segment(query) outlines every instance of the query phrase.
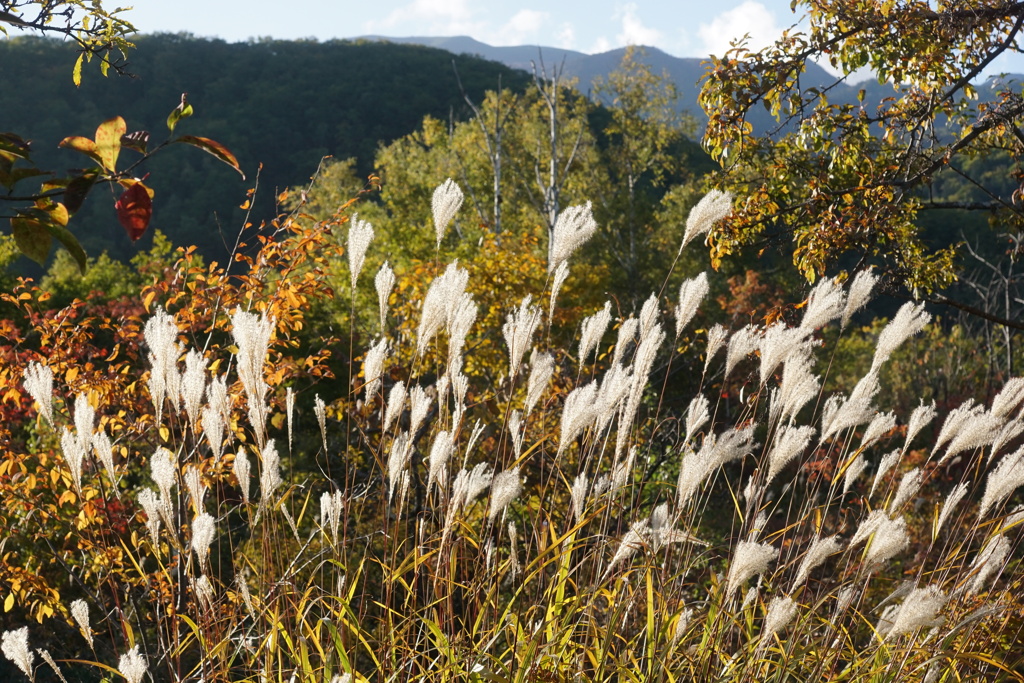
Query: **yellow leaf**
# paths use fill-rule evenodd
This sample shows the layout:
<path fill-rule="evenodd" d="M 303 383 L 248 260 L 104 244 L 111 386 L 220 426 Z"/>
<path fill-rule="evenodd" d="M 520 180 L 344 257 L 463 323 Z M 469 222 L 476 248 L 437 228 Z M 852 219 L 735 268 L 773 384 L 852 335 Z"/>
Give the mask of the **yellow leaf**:
<path fill-rule="evenodd" d="M 77 377 L 79 373 L 79 368 L 75 367 L 68 368 L 66 375 L 66 382 L 70 383 L 74 382 Z"/>
<path fill-rule="evenodd" d="M 13 608 L 14 604 L 14 596 L 13 592 L 6 597 L 4 604 L 4 611 L 9 612 Z"/>

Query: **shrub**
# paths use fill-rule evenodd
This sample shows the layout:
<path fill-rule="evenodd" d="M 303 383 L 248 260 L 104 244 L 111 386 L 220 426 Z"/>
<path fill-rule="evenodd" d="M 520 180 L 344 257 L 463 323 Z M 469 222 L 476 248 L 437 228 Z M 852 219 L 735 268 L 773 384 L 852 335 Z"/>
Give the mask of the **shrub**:
<path fill-rule="evenodd" d="M 416 264 L 413 283 L 380 287 L 386 324 L 380 334 L 351 333 L 349 350 L 324 349 L 296 359 L 309 301 L 334 294 L 322 286 L 326 227 L 282 219 L 237 280 L 215 265 L 192 267 L 186 251 L 174 273 L 143 295 L 148 312 L 115 329 L 119 353 L 72 362 L 66 352 L 88 341 L 94 329 L 37 324 L 39 355 L 21 351 L 8 360 L 26 379 L 4 401 L 45 415 L 23 429 L 12 414 L 0 468 L 3 526 L 21 539 L 33 525 L 46 524 L 29 553 L 12 543 L 4 554 L 5 610 L 67 636 L 44 643 L 59 656 L 22 651 L 45 641 L 43 627 L 11 622 L 3 654 L 30 675 L 60 669 L 67 678 L 118 673 L 127 680 L 283 681 L 844 680 L 1022 680 L 1020 548 L 1024 511 L 1012 498 L 1024 479 L 1024 451 L 1020 444 L 1024 380 L 1011 379 L 987 407 L 968 402 L 941 420 L 929 404 L 900 416 L 875 409 L 888 355 L 929 323 L 922 306 L 908 303 L 878 334 L 869 369 L 848 394 L 823 392 L 815 348 L 824 328 L 842 328 L 869 296 L 874 276 L 862 272 L 848 286 L 825 278 L 810 292 L 799 323 L 743 327 L 726 340 L 719 328 L 699 332 L 712 343 L 702 348 L 680 333 L 708 288 L 699 277 L 685 283 L 678 306 L 652 296 L 638 313 L 612 322 L 610 305 L 583 322 L 580 345 L 560 343 L 557 270 L 530 296 L 520 287 L 545 279 L 532 256 L 472 276 L 496 284 L 476 289 L 460 264 Z M 348 360 L 350 382 L 337 402 L 311 395 L 310 377 L 326 375 L 329 350 Z M 502 317 L 478 307 L 506 273 L 517 273 Z M 690 240 L 729 209 L 719 195 L 693 212 Z M 670 370 L 681 347 L 696 371 L 682 380 Z M 13 301 L 38 301 L 40 293 L 24 285 Z M 574 230 L 587 223 L 586 210 L 573 208 Z M 939 425 L 932 443 L 923 442 L 928 423 Z M 495 241 L 484 247 L 516 255 Z"/>

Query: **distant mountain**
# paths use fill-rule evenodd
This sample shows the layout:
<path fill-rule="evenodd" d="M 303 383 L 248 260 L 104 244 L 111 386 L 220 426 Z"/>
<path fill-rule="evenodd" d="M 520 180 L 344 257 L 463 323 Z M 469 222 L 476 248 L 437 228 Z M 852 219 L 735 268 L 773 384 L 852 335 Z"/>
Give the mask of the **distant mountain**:
<path fill-rule="evenodd" d="M 471 55 L 498 62 L 512 68 L 532 72 L 535 63 L 539 71 L 541 62 L 548 73 L 556 68 L 563 69 L 564 76 L 577 79 L 577 88 L 587 93 L 596 78 L 604 78 L 618 67 L 626 51 L 624 47 L 593 55 L 566 49 L 534 45 L 495 47 L 466 36 L 444 37 L 387 37 L 365 35 L 362 40 L 421 45 L 442 49 L 460 55 Z M 702 58 L 677 58 L 651 46 L 642 46 L 642 61 L 651 67 L 654 74 L 666 74 L 675 85 L 679 94 L 678 109 L 692 114 L 702 121 L 706 120 L 698 103 L 699 83 L 705 72 L 706 60 Z M 814 63 L 808 63 L 806 72 L 802 79 L 806 87 L 820 87 L 831 83 L 833 78 L 826 70 Z M 858 89 L 844 83 L 832 91 L 831 96 L 834 101 L 853 101 Z M 759 110 L 754 113 L 752 124 L 760 131 L 772 126 L 773 120 L 765 111 Z"/>

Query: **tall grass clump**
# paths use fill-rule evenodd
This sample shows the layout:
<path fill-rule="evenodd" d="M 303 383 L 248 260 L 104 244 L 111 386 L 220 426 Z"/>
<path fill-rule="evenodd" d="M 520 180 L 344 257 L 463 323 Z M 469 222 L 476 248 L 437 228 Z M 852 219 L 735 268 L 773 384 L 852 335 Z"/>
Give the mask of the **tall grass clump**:
<path fill-rule="evenodd" d="M 441 259 L 441 236 L 462 202 L 462 192 L 449 180 L 433 196 L 438 248 L 420 301 L 401 300 L 410 290 L 387 262 L 376 272 L 371 321 L 362 332 L 355 323 L 358 276 L 372 253 L 373 227 L 353 217 L 349 234 L 351 306 L 349 389 L 336 402 L 295 390 L 280 360 L 300 329 L 253 289 L 198 316 L 182 303 L 147 313 L 135 351 L 148 367 L 132 384 L 144 401 L 110 407 L 99 390 L 71 396 L 42 357 L 23 364 L 24 388 L 38 411 L 36 446 L 49 455 L 64 507 L 119 497 L 128 513 L 120 531 L 100 530 L 66 517 L 80 557 L 59 561 L 72 572 L 53 614 L 33 625 L 9 624 L 2 649 L 17 675 L 36 680 L 349 682 L 354 681 L 905 681 L 1024 680 L 1020 486 L 1024 483 L 1024 380 L 1013 378 L 985 405 L 971 402 L 941 416 L 933 405 L 903 406 L 904 412 L 879 412 L 880 370 L 903 343 L 930 323 L 922 304 L 906 303 L 879 333 L 869 371 L 844 393 L 823 393 L 831 352 L 819 347 L 823 328 L 845 329 L 877 287 L 870 270 L 843 282 L 824 278 L 808 293 L 800 320 L 739 328 L 690 329 L 710 287 L 704 273 L 682 283 L 674 299 L 653 295 L 634 312 L 614 318 L 609 304 L 579 322 L 573 341 L 553 316 L 575 252 L 597 228 L 588 205 L 567 209 L 553 230 L 545 289 L 505 303 L 501 329 L 480 329 L 481 304 L 467 267 Z M 685 246 L 730 212 L 731 197 L 715 192 L 695 207 L 685 230 Z M 65 656 L 53 657 L 41 647 L 49 623 L 63 624 Z M 307 272 L 266 271 L 259 258 L 251 265 L 270 289 Z M 293 442 L 317 451 L 318 468 L 301 469 Z M 119 569 L 86 572 L 82 567 L 114 552 Z M 673 367 L 693 369 L 682 387 Z M 134 431 L 109 433 L 110 424 L 131 424 Z M 501 355 L 501 366 L 479 362 L 486 354 Z"/>

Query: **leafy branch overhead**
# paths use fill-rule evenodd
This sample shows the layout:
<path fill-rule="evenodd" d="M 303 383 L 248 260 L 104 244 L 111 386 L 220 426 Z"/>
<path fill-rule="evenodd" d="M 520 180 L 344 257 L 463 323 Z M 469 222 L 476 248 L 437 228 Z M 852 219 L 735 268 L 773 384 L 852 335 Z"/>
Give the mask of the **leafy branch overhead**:
<path fill-rule="evenodd" d="M 15 208 L 11 221 L 12 233 L 21 252 L 41 264 L 45 263 L 55 239 L 69 251 L 84 272 L 87 257 L 78 240 L 67 228 L 70 217 L 76 213 L 93 187 L 98 183 L 121 186 L 122 192 L 114 204 L 117 218 L 132 240 L 136 241 L 144 234 L 152 218 L 154 191 L 132 173 L 144 162 L 160 150 L 174 144 L 185 144 L 201 149 L 232 167 L 245 177 L 236 158 L 226 147 L 209 138 L 187 135 L 169 138 L 153 149 L 149 150 L 150 133 L 144 130 L 128 133 L 126 122 L 119 116 L 100 123 L 92 139 L 81 136 L 68 136 L 59 143 L 60 147 L 76 151 L 96 164 L 65 178 L 50 178 L 42 183 L 38 192 L 27 195 L 15 194 L 15 185 L 20 181 L 35 177 L 53 175 L 31 165 L 29 144 L 13 133 L 0 134 L 0 184 L 7 188 L 7 194 L 0 197 L 3 201 L 31 204 Z M 193 109 L 183 94 L 181 103 L 167 118 L 167 127 L 172 134 L 180 119 L 191 116 Z M 122 148 L 141 155 L 118 171 Z"/>
<path fill-rule="evenodd" d="M 1024 103 L 1019 82 L 993 78 L 981 85 L 980 77 L 1000 54 L 1016 50 L 1024 20 L 1024 3 L 1001 0 L 943 4 L 937 9 L 923 2 L 875 0 L 853 4 L 839 0 L 794 3 L 794 11 L 808 13 L 808 32 L 788 31 L 773 45 L 754 53 L 742 41 L 722 57 L 714 57 L 702 84 L 701 103 L 710 116 L 704 139 L 705 148 L 723 164 L 724 171 L 711 182 L 747 197 L 731 219 L 711 236 L 713 258 L 718 261 L 744 246 L 792 241 L 794 266 L 812 282 L 838 264 L 881 267 L 894 281 L 916 292 L 927 292 L 953 282 L 958 251 L 955 244 L 936 243 L 921 232 L 921 211 L 958 209 L 996 212 L 996 219 L 1015 232 L 1024 227 L 1024 206 L 1021 202 Z M 971 167 L 979 158 L 999 159 L 1006 164 L 1014 186 L 1010 190 Z M 808 59 L 827 62 L 841 75 L 828 82 L 811 83 L 805 67 Z M 940 201 L 942 183 L 951 179 L 971 187 L 973 201 Z M 755 134 L 749 118 L 761 106 L 776 117 L 777 127 L 763 135 Z M 854 92 L 846 82 L 866 68 L 878 78 Z"/>

